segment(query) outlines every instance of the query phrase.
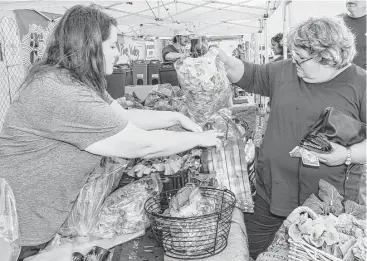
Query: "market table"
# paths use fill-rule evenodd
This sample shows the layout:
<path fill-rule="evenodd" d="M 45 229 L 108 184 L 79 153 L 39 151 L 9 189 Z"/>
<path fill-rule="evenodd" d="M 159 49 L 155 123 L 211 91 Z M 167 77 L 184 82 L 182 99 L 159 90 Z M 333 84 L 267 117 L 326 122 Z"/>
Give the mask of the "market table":
<path fill-rule="evenodd" d="M 111 261 L 163 261 L 163 248 L 159 247 L 157 242 L 150 228 L 148 228 L 144 236 L 135 239 L 115 247 L 114 250 L 113 256 Z"/>

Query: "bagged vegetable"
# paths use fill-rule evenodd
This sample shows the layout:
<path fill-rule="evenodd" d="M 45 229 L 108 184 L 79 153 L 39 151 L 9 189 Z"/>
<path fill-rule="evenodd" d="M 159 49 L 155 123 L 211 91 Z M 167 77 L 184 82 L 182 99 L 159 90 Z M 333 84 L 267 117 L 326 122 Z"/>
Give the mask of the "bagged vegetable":
<path fill-rule="evenodd" d="M 246 158 L 244 137 L 245 133 L 241 133 L 238 129 L 236 125 L 231 119 L 230 111 L 227 109 L 222 109 L 207 122 L 205 129 L 213 129 L 217 131 L 225 133 L 225 136 L 220 147 L 216 148 L 212 148 L 208 150 L 206 161 L 208 165 L 208 169 L 210 173 L 215 173 L 220 189 L 226 188 L 232 191 L 236 197 L 236 206 L 244 212 L 253 212 L 253 202 L 248 173 Z"/>
<path fill-rule="evenodd" d="M 204 56 L 197 58 L 193 58 L 189 57 L 184 60 L 178 60 L 174 65 L 176 69 L 181 88 L 186 98 L 185 101 L 185 107 L 187 115 L 199 125 L 204 126 L 208 119 L 219 110 L 223 108 L 228 108 L 232 107 L 232 93 L 230 84 L 225 71 L 223 62 L 216 58 L 218 50 L 212 48 Z"/>
<path fill-rule="evenodd" d="M 202 251 L 214 247 L 216 234 L 212 231 L 218 225 L 216 218 L 207 218 L 206 222 L 200 219 L 181 219 L 176 221 L 170 228 L 171 238 L 165 238 L 163 244 L 183 253 L 193 253 Z M 211 214 L 215 212 L 217 207 L 215 197 L 207 197 L 202 193 L 201 189 L 193 184 L 188 184 L 179 190 L 175 196 L 173 196 L 169 203 L 169 207 L 163 214 L 170 217 L 185 218 L 196 217 Z"/>
<path fill-rule="evenodd" d="M 158 173 L 153 173 L 148 177 L 143 178 L 118 189 L 109 196 L 104 203 L 97 217 L 97 223 L 93 230 L 93 234 L 96 236 L 106 238 L 111 238 L 123 234 L 134 233 L 143 230 L 149 226 L 149 220 L 144 210 L 144 204 L 147 199 L 154 194 L 159 194 L 163 188 Z"/>
<path fill-rule="evenodd" d="M 117 185 L 122 175 L 122 169 L 125 168 L 128 162 L 124 159 L 118 158 L 103 157 L 101 163 L 93 172 L 86 183 L 81 190 L 78 197 L 68 218 L 60 229 L 59 233 L 63 236 L 73 237 L 80 236 L 88 236 L 96 225 L 98 221 L 98 216 L 103 203 Z"/>
<path fill-rule="evenodd" d="M 0 252 L 1 260 L 10 261 L 17 261 L 20 251 L 20 246 L 18 243 L 19 233 L 17 212 L 16 211 L 16 203 L 14 195 L 8 183 L 2 178 L 0 178 L 0 248 Z"/>

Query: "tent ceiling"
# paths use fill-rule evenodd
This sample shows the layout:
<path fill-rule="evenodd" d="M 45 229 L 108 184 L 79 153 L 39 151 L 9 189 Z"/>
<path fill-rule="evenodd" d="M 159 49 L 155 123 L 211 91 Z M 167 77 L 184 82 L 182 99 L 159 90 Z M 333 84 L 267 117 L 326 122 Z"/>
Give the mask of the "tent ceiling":
<path fill-rule="evenodd" d="M 106 12 L 117 19 L 120 32 L 126 35 L 159 37 L 166 36 L 172 36 L 175 29 L 187 29 L 199 35 L 243 35 L 261 30 L 259 19 L 262 19 L 266 14 L 269 18 L 282 1 L 268 0 L 157 0 L 105 1 L 98 0 L 90 1 L 84 0 L 74 1 L 70 0 L 58 1 L 48 1 L 44 0 L 32 1 L 24 0 L 22 1 L 0 1 L 0 9 L 34 9 L 38 11 L 58 14 L 62 14 L 70 7 L 77 4 L 95 4 L 101 7 Z"/>

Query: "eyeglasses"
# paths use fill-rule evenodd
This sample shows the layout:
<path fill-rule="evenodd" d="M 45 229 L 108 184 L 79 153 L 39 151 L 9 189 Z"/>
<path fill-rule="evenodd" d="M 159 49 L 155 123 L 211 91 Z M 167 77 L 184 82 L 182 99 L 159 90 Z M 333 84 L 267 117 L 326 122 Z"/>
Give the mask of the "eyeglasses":
<path fill-rule="evenodd" d="M 312 57 L 302 59 L 296 54 L 294 50 L 292 50 L 291 55 L 292 53 L 292 58 L 295 63 L 300 66 L 302 64 L 314 58 L 315 57 L 310 56 Z"/>

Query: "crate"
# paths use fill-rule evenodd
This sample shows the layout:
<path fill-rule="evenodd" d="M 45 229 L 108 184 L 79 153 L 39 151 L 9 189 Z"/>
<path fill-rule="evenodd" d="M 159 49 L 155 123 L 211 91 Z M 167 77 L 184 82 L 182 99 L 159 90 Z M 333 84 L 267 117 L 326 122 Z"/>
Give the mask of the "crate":
<path fill-rule="evenodd" d="M 106 77 L 107 83 L 107 91 L 111 96 L 112 98 L 117 99 L 121 97 L 125 94 L 125 86 L 129 85 L 132 80 L 132 71 L 128 64 L 123 64 L 116 67 L 115 66 L 113 72 L 111 75 L 107 75 Z"/>
<path fill-rule="evenodd" d="M 151 60 L 148 65 L 148 78 L 147 76 L 148 85 L 153 85 L 160 84 L 159 74 L 159 70 L 161 65 L 159 60 Z"/>
<path fill-rule="evenodd" d="M 133 72 L 133 84 L 131 85 L 148 85 L 148 81 L 147 77 L 148 75 L 148 71 L 147 62 L 144 60 L 137 60 L 135 61 L 134 61 L 132 66 Z"/>
<path fill-rule="evenodd" d="M 179 83 L 176 70 L 175 71 L 174 64 L 172 63 L 162 63 L 160 67 L 159 72 L 160 84 L 169 83 L 173 86 L 179 86 Z"/>

